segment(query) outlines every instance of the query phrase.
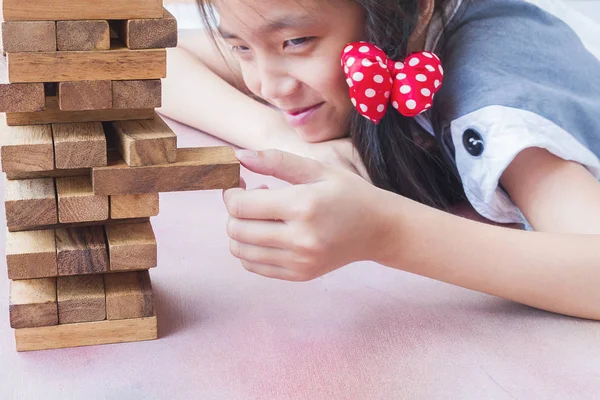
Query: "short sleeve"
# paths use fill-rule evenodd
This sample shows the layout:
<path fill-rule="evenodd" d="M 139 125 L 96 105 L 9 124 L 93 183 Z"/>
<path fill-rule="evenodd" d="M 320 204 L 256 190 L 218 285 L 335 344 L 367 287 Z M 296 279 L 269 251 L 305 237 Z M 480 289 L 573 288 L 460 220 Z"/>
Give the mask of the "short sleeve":
<path fill-rule="evenodd" d="M 501 223 L 515 223 L 528 224 L 521 212 L 499 185 L 500 178 L 505 170 L 518 154 L 528 148 L 537 147 L 542 148 L 563 159 L 576 162 L 586 167 L 600 181 L 600 160 L 594 153 L 580 142 L 576 137 L 552 122 L 539 115 L 529 111 L 503 106 L 488 106 L 465 115 L 451 122 L 450 127 L 452 142 L 454 147 L 456 167 L 461 177 L 467 198 L 479 214 L 491 220 Z"/>

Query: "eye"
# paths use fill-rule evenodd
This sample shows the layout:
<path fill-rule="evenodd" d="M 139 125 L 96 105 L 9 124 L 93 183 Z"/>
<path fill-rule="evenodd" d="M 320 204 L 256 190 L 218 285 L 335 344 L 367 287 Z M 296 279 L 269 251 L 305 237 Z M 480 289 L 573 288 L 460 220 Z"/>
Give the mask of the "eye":
<path fill-rule="evenodd" d="M 246 52 L 250 50 L 249 47 L 241 45 L 231 45 L 230 48 L 232 52 L 241 53 Z"/>
<path fill-rule="evenodd" d="M 290 45 L 293 47 L 297 47 L 307 43 L 314 39 L 314 37 L 300 37 L 302 38 L 297 38 L 289 40 L 288 40 L 284 43 L 284 47 L 286 47 Z"/>

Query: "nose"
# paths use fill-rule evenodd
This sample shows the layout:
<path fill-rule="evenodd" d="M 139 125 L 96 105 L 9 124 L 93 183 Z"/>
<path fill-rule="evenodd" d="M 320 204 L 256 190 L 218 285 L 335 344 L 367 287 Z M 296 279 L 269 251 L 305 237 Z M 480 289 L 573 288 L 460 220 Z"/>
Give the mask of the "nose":
<path fill-rule="evenodd" d="M 274 60 L 260 62 L 257 66 L 258 71 L 261 97 L 265 99 L 274 101 L 287 98 L 291 96 L 297 91 L 300 86 L 299 80 L 294 77 L 284 63 Z"/>

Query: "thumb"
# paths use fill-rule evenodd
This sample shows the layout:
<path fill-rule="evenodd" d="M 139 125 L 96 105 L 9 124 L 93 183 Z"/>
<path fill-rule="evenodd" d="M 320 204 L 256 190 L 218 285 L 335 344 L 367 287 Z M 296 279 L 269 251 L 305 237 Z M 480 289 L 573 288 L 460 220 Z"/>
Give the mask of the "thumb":
<path fill-rule="evenodd" d="M 322 177 L 324 170 L 324 165 L 317 161 L 278 150 L 267 150 L 256 152 L 245 150 L 236 150 L 236 156 L 245 168 L 253 172 L 263 175 L 271 176 L 289 183 L 294 184 L 310 183 L 318 180 Z"/>

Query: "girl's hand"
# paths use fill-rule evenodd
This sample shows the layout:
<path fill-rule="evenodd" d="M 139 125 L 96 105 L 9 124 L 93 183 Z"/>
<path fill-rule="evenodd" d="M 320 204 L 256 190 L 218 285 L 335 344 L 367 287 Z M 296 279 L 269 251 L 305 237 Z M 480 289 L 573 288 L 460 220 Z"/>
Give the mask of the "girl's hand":
<path fill-rule="evenodd" d="M 377 247 L 380 240 L 379 224 L 380 190 L 355 174 L 309 159 L 276 150 L 268 150 L 256 153 L 240 150 L 237 155 L 243 165 L 251 171 L 285 180 L 293 185 L 280 189 L 261 188 L 254 190 L 236 188 L 225 191 L 223 197 L 230 216 L 227 229 L 230 239 L 231 254 L 240 259 L 247 270 L 267 277 L 296 281 L 305 281 L 313 279 L 350 263 L 371 258 L 370 252 Z"/>

